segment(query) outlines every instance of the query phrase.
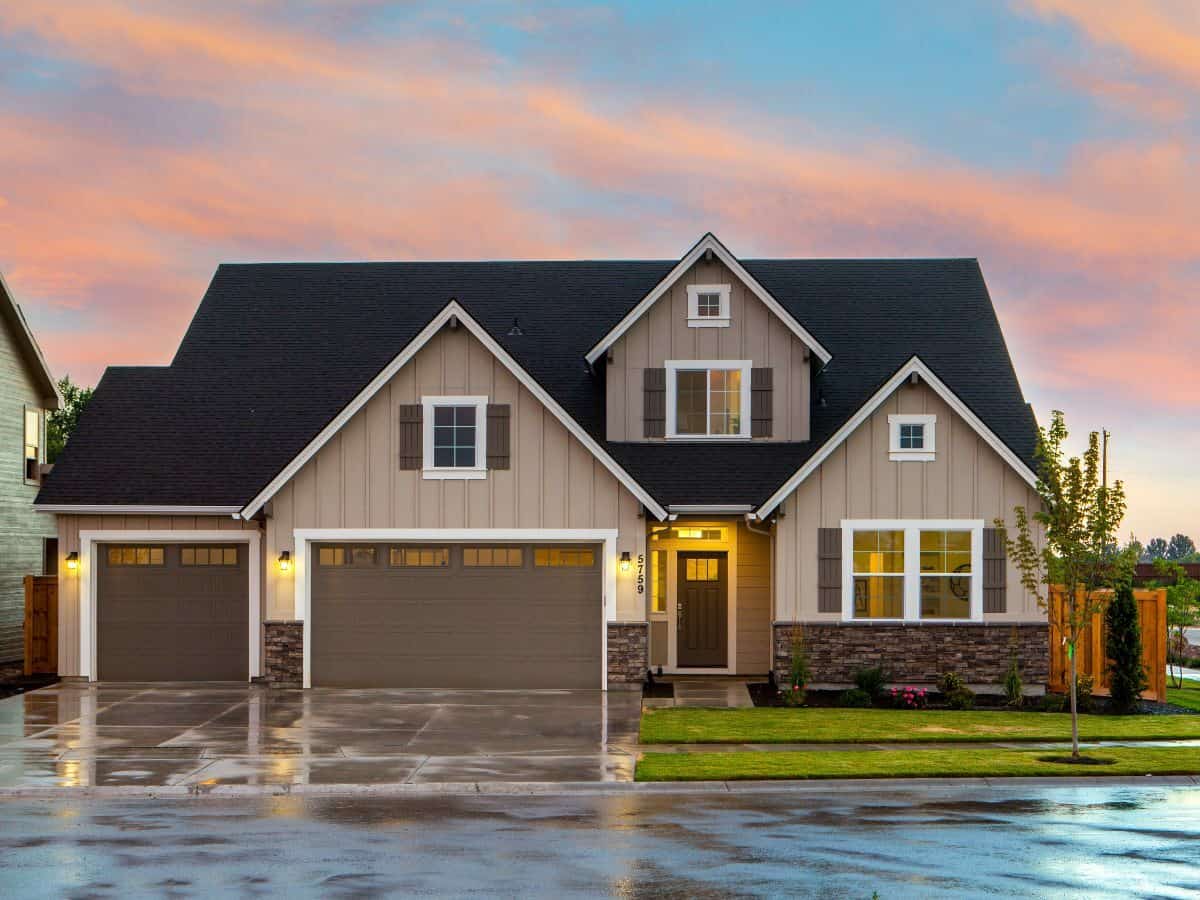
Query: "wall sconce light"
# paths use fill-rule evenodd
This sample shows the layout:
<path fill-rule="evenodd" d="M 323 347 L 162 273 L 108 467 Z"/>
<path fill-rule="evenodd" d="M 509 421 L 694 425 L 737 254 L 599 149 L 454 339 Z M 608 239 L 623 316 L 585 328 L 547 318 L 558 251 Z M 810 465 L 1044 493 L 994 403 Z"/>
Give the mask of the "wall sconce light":
<path fill-rule="evenodd" d="M 69 571 L 76 571 L 79 566 L 79 554 L 75 551 L 71 551 L 66 558 L 66 565 Z"/>
<path fill-rule="evenodd" d="M 619 564 L 621 572 L 628 572 L 631 568 L 631 556 L 630 551 L 622 551 Z"/>
<path fill-rule="evenodd" d="M 278 559 L 279 570 L 283 573 L 288 573 L 291 569 L 291 564 L 290 551 L 284 550 L 281 553 Z"/>

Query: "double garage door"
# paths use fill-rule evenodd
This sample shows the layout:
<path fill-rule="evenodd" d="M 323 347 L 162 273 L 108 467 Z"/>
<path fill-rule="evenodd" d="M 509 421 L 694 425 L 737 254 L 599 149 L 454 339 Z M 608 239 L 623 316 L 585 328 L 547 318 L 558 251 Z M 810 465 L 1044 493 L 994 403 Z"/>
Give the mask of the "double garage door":
<path fill-rule="evenodd" d="M 374 544 L 315 544 L 311 550 L 311 673 L 313 686 L 513 689 L 602 687 L 603 596 L 600 546 L 521 544 Z"/>

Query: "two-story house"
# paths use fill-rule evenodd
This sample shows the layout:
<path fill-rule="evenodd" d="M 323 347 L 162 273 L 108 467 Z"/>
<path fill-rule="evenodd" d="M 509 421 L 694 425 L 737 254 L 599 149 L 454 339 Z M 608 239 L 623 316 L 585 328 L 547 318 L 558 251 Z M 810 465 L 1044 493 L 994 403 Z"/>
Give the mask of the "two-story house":
<path fill-rule="evenodd" d="M 170 366 L 108 369 L 69 447 L 38 497 L 38 509 L 57 514 L 63 559 L 59 617 L 61 674 L 106 680 L 267 680 L 308 686 L 602 688 L 641 683 L 647 671 L 757 675 L 787 667 L 793 631 L 802 624 L 819 683 L 845 684 L 857 667 L 882 661 L 898 680 L 925 681 L 952 667 L 977 684 L 998 684 L 1015 646 L 1030 684 L 1046 680 L 1046 619 L 1022 589 L 992 523 L 1034 503 L 1036 422 L 1021 393 L 979 266 L 974 260 L 738 260 L 710 233 L 678 260 L 224 265 L 218 270 Z"/>

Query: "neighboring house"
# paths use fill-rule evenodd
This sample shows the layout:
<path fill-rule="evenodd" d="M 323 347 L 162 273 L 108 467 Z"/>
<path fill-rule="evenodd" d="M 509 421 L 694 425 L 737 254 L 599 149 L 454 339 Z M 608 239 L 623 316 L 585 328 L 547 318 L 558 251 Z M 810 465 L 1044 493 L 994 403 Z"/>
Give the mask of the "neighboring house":
<path fill-rule="evenodd" d="M 24 576 L 52 572 L 57 559 L 55 520 L 52 515 L 34 512 L 33 503 L 41 483 L 45 461 L 46 413 L 60 408 L 63 399 L 21 311 L 0 274 L 0 444 L 3 448 L 0 466 L 0 662 L 18 660 L 23 657 Z"/>
<path fill-rule="evenodd" d="M 109 368 L 37 504 L 59 516 L 60 552 L 78 563 L 59 585 L 61 674 L 113 680 L 246 679 L 317 686 L 514 687 L 597 688 L 640 683 L 648 670 L 756 675 L 787 668 L 793 630 L 803 624 L 817 682 L 848 683 L 857 667 L 881 662 L 897 679 L 927 681 L 952 668 L 976 683 L 1000 683 L 1015 641 L 1028 684 L 1046 681 L 1046 619 L 1023 589 L 991 523 L 1033 503 L 1035 420 L 1022 394 L 976 260 L 738 260 L 710 234 L 678 261 L 275 264 L 220 266 L 170 367 Z"/>

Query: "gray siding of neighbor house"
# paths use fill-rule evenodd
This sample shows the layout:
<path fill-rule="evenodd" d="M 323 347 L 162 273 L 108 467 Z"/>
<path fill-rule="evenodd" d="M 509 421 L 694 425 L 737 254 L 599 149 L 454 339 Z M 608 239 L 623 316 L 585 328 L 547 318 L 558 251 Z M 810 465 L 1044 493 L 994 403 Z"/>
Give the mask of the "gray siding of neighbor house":
<path fill-rule="evenodd" d="M 666 360 L 750 360 L 753 367 L 773 369 L 773 408 L 771 436 L 759 440 L 802 441 L 809 440 L 810 364 L 806 347 L 720 260 L 700 261 L 679 279 L 612 347 L 612 362 L 606 366 L 606 434 L 610 441 L 643 441 L 643 381 L 645 368 L 662 368 Z M 725 328 L 697 328 L 688 326 L 687 286 L 698 284 L 730 284 L 730 326 Z"/>
<path fill-rule="evenodd" d="M 23 657 L 24 576 L 43 572 L 43 539 L 56 536 L 54 516 L 34 512 L 32 505 L 39 485 L 26 483 L 24 475 L 24 412 L 27 407 L 43 410 L 46 401 L 37 382 L 31 377 L 28 364 L 16 342 L 11 324 L 0 317 L 0 491 L 0 661 L 12 661 Z M 42 440 L 44 448 L 45 416 L 42 412 Z"/>
<path fill-rule="evenodd" d="M 820 612 L 818 582 L 820 528 L 840 528 L 842 519 L 982 519 L 988 528 L 997 517 L 1012 525 L 1015 505 L 1036 511 L 1039 501 L 1035 491 L 991 447 L 929 387 L 903 385 L 862 424 L 784 501 L 776 528 L 775 569 L 776 620 L 783 621 L 841 621 L 841 612 Z M 889 413 L 936 414 L 936 460 L 929 462 L 892 462 L 889 457 Z M 1035 598 L 1021 588 L 1019 575 L 1010 559 L 1008 564 L 1006 610 L 1002 613 L 985 612 L 986 623 L 1045 621 Z"/>

